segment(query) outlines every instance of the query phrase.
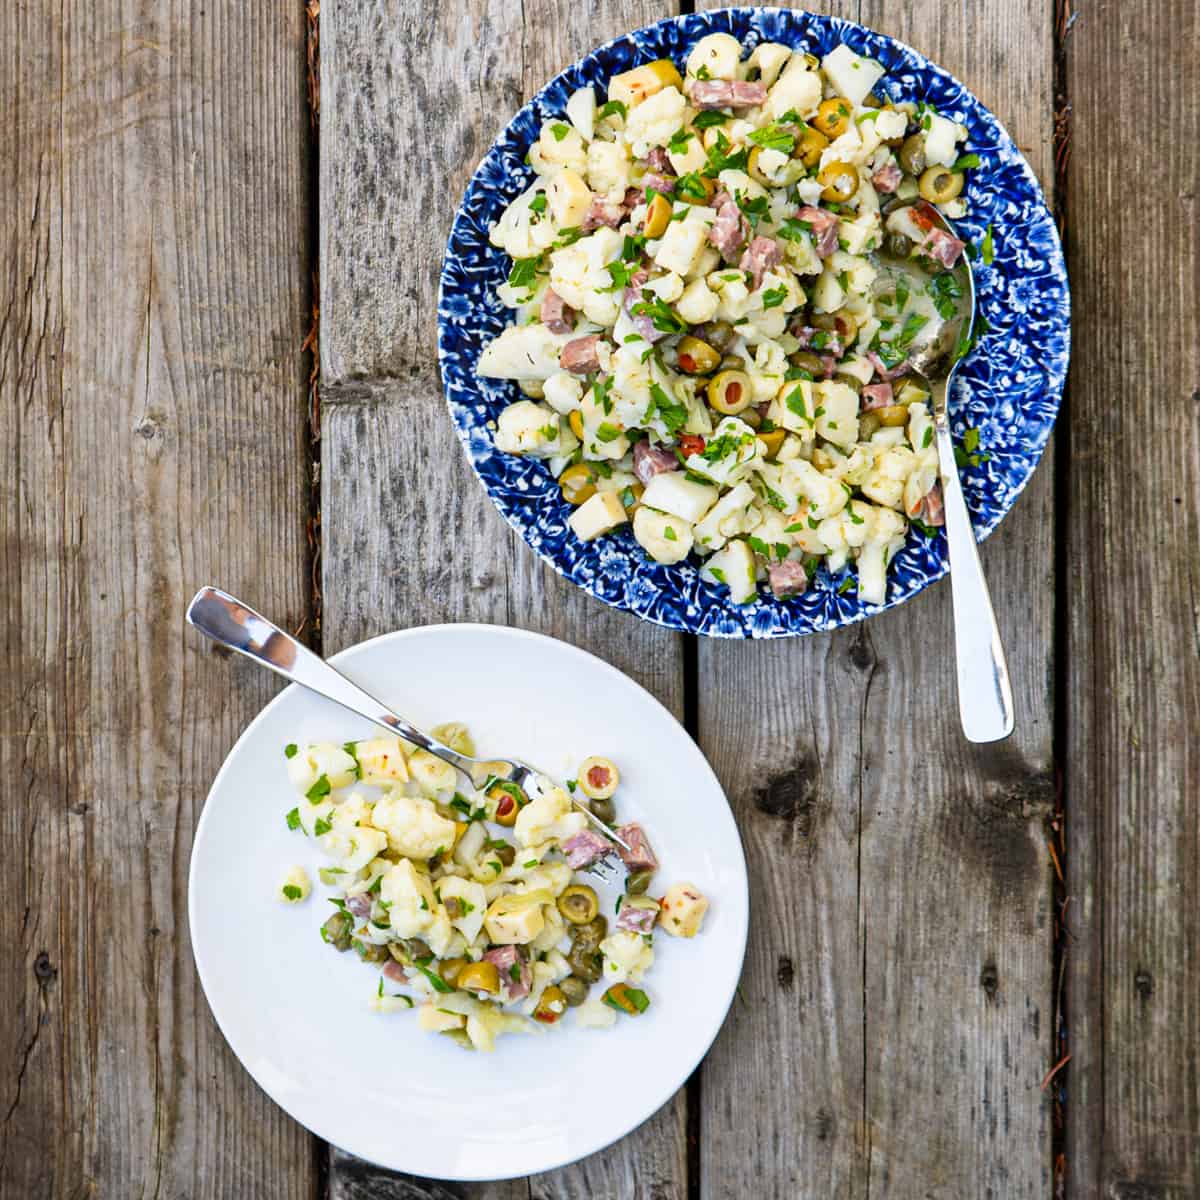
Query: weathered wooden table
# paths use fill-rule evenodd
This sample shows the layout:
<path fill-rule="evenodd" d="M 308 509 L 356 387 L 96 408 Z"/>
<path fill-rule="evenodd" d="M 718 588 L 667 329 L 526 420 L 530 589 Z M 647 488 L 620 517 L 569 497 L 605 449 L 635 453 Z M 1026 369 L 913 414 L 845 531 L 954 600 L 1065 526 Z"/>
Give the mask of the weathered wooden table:
<path fill-rule="evenodd" d="M 944 646 L 951 616 L 945 584 L 864 626 L 788 644 L 701 643 L 636 622 L 567 587 L 510 534 L 469 472 L 443 409 L 435 361 L 435 288 L 446 230 L 469 173 L 509 114 L 551 74 L 601 40 L 678 10 L 666 0 L 328 0 L 320 18 L 320 138 L 314 118 L 317 3 L 17 1 L 0 8 L 0 363 L 3 609 L 0 972 L 0 1196 L 7 1198 L 789 1197 L 1048 1197 L 1179 1198 L 1200 1196 L 1200 342 L 1196 206 L 1200 21 L 1194 0 L 960 0 L 813 0 L 914 44 L 962 78 L 1007 123 L 1063 215 L 1076 304 L 1071 393 L 1052 449 L 1013 514 L 984 550 L 1018 690 L 1018 731 L 1006 746 L 974 750 L 959 737 Z M 463 1187 L 390 1176 L 320 1146 L 259 1093 L 224 1045 L 201 995 L 188 944 L 184 894 L 191 833 L 210 779 L 242 726 L 276 689 L 249 666 L 217 657 L 182 625 L 185 598 L 204 581 L 221 582 L 331 651 L 394 626 L 469 619 L 525 625 L 586 646 L 639 679 L 685 721 L 714 764 L 738 813 L 751 867 L 754 920 L 744 979 L 725 1031 L 688 1087 L 636 1134 L 576 1167 L 519 1183 Z M 308 387 L 319 295 L 319 386 Z"/>

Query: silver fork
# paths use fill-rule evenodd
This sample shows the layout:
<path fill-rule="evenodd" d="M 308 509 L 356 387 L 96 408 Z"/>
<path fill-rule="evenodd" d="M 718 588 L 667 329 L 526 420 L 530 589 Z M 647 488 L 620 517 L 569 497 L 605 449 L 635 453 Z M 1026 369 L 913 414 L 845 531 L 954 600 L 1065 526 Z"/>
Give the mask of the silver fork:
<path fill-rule="evenodd" d="M 186 614 L 188 622 L 205 636 L 288 679 L 340 705 L 443 760 L 468 777 L 474 787 L 481 787 L 488 777 L 515 784 L 527 792 L 529 783 L 539 777 L 552 778 L 533 766 L 516 759 L 477 759 L 461 754 L 431 737 L 385 706 L 326 662 L 244 603 L 215 587 L 204 587 L 193 597 Z M 614 845 L 630 850 L 629 844 L 571 793 L 571 801 Z M 607 857 L 587 868 L 606 880 L 611 860 Z"/>

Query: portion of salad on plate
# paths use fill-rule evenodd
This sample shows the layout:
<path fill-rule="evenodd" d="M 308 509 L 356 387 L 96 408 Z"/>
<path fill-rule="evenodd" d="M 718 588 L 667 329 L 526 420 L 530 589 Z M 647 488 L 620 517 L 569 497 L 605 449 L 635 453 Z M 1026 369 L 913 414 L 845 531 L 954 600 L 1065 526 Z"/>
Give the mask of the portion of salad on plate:
<path fill-rule="evenodd" d="M 819 60 L 781 44 L 760 43 L 748 57 L 732 35 L 714 32 L 696 43 L 683 68 L 664 58 L 611 77 L 604 100 L 589 86 L 572 93 L 562 116 L 545 121 L 527 159 L 536 176 L 491 229 L 491 240 L 514 260 L 498 296 L 517 316 L 479 356 L 479 375 L 516 381 L 526 398 L 506 406 L 495 424 L 496 449 L 546 460 L 573 512 L 569 523 L 576 536 L 590 541 L 631 523 L 634 539 L 659 564 L 700 556 L 704 580 L 727 587 L 735 603 L 752 601 L 763 582 L 781 599 L 804 592 L 821 562 L 870 604 L 885 600 L 887 567 L 915 523 L 927 535 L 943 520 L 929 393 L 907 364 L 954 320 L 964 285 L 955 269 L 966 246 L 935 223 L 929 205 L 954 218 L 965 212 L 964 176 L 980 159 L 963 151 L 966 129 L 925 103 L 887 100 L 874 93 L 885 71 L 842 44 Z M 955 352 L 969 349 L 969 329 Z"/>
<path fill-rule="evenodd" d="M 466 1048 L 490 1051 L 498 1035 L 557 1025 L 571 1007 L 580 1026 L 608 1028 L 622 1015 L 639 1016 L 652 1002 L 642 985 L 654 961 L 654 931 L 690 939 L 700 931 L 709 901 L 691 882 L 677 882 L 658 897 L 649 894 L 659 861 L 640 823 L 615 824 L 619 768 L 605 757 L 587 758 L 568 787 L 627 844 L 621 847 L 596 830 L 563 790 L 544 777 L 529 791 L 491 776 L 464 792 L 452 765 L 391 735 L 358 742 L 285 747 L 287 773 L 303 798 L 287 815 L 288 827 L 312 838 L 331 863 L 318 872 L 336 909 L 321 926 L 321 938 L 339 952 L 350 950 L 382 969 L 371 1005 L 382 1014 L 415 1008 L 421 1029 L 446 1035 Z M 626 877 L 611 918 L 600 910 L 600 896 L 575 873 L 618 858 Z M 312 890 L 304 867 L 289 868 L 277 892 L 284 903 L 303 903 Z M 467 727 L 454 722 L 431 731 L 443 744 L 474 758 L 474 746 Z"/>

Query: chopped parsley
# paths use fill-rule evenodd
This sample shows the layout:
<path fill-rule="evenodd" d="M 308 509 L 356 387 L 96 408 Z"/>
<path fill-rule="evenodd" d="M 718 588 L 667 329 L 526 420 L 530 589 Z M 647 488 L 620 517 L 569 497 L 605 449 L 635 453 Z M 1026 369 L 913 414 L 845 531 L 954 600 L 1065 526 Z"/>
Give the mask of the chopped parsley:
<path fill-rule="evenodd" d="M 985 265 L 991 265 L 995 256 L 992 225 L 988 224 L 981 246 L 980 253 L 982 260 Z"/>
<path fill-rule="evenodd" d="M 602 423 L 598 428 L 596 432 L 596 436 L 599 441 L 606 443 L 611 443 L 621 436 L 623 431 L 619 428 L 608 423 Z"/>
<path fill-rule="evenodd" d="M 547 206 L 547 195 L 543 192 L 538 192 L 529 203 L 530 210 L 536 214 L 540 215 L 545 213 Z"/>
<path fill-rule="evenodd" d="M 602 120 L 615 115 L 621 117 L 623 121 L 627 115 L 627 107 L 623 102 L 616 100 L 609 100 L 599 109 L 597 115 L 598 119 Z"/>
<path fill-rule="evenodd" d="M 318 817 L 314 825 L 314 835 L 319 837 L 330 832 L 332 828 L 332 823 L 322 817 Z"/>
<path fill-rule="evenodd" d="M 726 584 L 727 580 L 724 572 L 720 568 L 710 567 L 708 569 L 710 573 L 716 581 L 722 584 Z"/>
<path fill-rule="evenodd" d="M 282 889 L 283 895 L 290 901 L 295 901 L 301 899 L 301 888 L 293 884 L 285 884 Z"/>
<path fill-rule="evenodd" d="M 775 233 L 775 237 L 790 241 L 803 241 L 812 233 L 812 226 L 810 222 L 790 217 L 785 219 Z"/>
<path fill-rule="evenodd" d="M 673 541 L 677 541 L 678 539 L 677 535 L 673 527 L 668 525 L 664 529 L 664 536 L 666 540 Z"/>
<path fill-rule="evenodd" d="M 515 982 L 519 982 L 521 977 L 521 971 L 519 962 L 514 961 L 510 966 L 508 973 L 511 980 Z"/>
<path fill-rule="evenodd" d="M 675 192 L 678 198 L 705 201 L 708 197 L 708 192 L 704 185 L 699 174 L 692 172 L 681 176 L 676 180 Z"/>
<path fill-rule="evenodd" d="M 414 966 L 427 980 L 436 992 L 443 994 L 451 993 L 454 989 L 438 975 L 420 963 L 414 962 Z"/>
<path fill-rule="evenodd" d="M 956 302 L 962 295 L 962 288 L 954 274 L 948 271 L 937 275 L 926 284 L 926 291 L 933 301 L 936 310 L 943 320 L 948 321 L 955 317 L 958 310 Z"/>
<path fill-rule="evenodd" d="M 286 823 L 289 830 L 293 831 L 301 827 L 301 822 L 298 808 L 294 808 L 286 814 Z"/>
<path fill-rule="evenodd" d="M 778 124 L 773 124 L 761 129 L 757 130 L 750 134 L 748 140 L 752 143 L 763 148 L 779 152 L 790 156 L 795 148 L 795 134 L 790 130 Z"/>
<path fill-rule="evenodd" d="M 487 810 L 481 806 L 473 810 L 469 800 L 460 793 L 456 792 L 449 804 L 450 807 L 462 813 L 466 818 L 468 823 L 485 819 Z"/>
<path fill-rule="evenodd" d="M 682 154 L 686 152 L 687 144 L 690 139 L 694 136 L 693 132 L 681 127 L 672 136 L 667 146 L 668 152 L 675 154 Z"/>
<path fill-rule="evenodd" d="M 840 584 L 837 589 L 837 594 L 844 595 L 856 587 L 856 581 L 853 576 L 847 574 Z"/>
<path fill-rule="evenodd" d="M 655 296 L 649 300 L 643 299 L 634 305 L 632 311 L 634 315 L 649 315 L 656 330 L 669 334 L 686 333 L 689 327 L 687 323 L 675 313 L 661 297 Z"/>
<path fill-rule="evenodd" d="M 969 467 L 976 467 L 989 460 L 991 456 L 987 453 L 979 453 L 980 441 L 980 434 L 978 428 L 968 427 L 964 432 L 962 447 L 955 446 L 955 456 L 957 465 L 961 468 Z"/>
<path fill-rule="evenodd" d="M 729 115 L 723 112 L 715 110 L 709 110 L 698 113 L 693 122 L 696 130 L 702 130 L 722 124 L 731 119 Z"/>
<path fill-rule="evenodd" d="M 329 795 L 331 788 L 330 782 L 327 775 L 322 774 L 311 786 L 305 793 L 308 800 L 313 803 L 319 803 L 323 797 Z"/>
<path fill-rule="evenodd" d="M 629 286 L 630 281 L 639 268 L 636 264 L 620 259 L 606 264 L 606 268 L 613 282 L 604 290 L 611 291 L 622 290 Z"/>
<path fill-rule="evenodd" d="M 582 229 L 578 226 L 570 226 L 559 229 L 559 236 L 555 243 L 555 247 L 562 247 L 570 245 L 579 240 L 583 235 Z"/>
<path fill-rule="evenodd" d="M 763 309 L 766 310 L 782 305 L 787 297 L 787 288 L 781 285 L 778 288 L 768 289 L 762 293 Z"/>
<path fill-rule="evenodd" d="M 910 524 L 914 527 L 927 538 L 932 538 L 937 536 L 937 529 L 926 524 L 918 518 L 910 518 Z"/>
<path fill-rule="evenodd" d="M 960 172 L 981 166 L 981 160 L 978 154 L 973 153 L 969 153 L 959 157 L 952 167 L 952 171 Z"/>
<path fill-rule="evenodd" d="M 542 264 L 542 255 L 528 258 L 517 258 L 513 260 L 513 265 L 508 278 L 509 286 L 529 289 L 534 286 L 537 273 Z"/>
<path fill-rule="evenodd" d="M 739 209 L 749 220 L 752 226 L 756 227 L 759 220 L 768 214 L 768 201 L 766 196 L 756 197 L 748 197 L 739 192 L 735 196 L 735 201 Z"/>
<path fill-rule="evenodd" d="M 556 123 L 550 126 L 550 130 L 556 141 L 561 142 L 567 135 L 570 131 L 569 126 L 561 123 Z"/>
<path fill-rule="evenodd" d="M 290 743 L 284 748 L 285 757 L 288 759 L 295 757 L 298 752 L 298 746 L 294 743 Z"/>
<path fill-rule="evenodd" d="M 718 130 L 716 144 L 708 149 L 707 162 L 701 173 L 711 177 L 719 175 L 721 171 L 728 169 L 746 170 L 748 158 L 748 152 L 744 146 L 731 152 L 731 143 L 724 133 Z"/>
<path fill-rule="evenodd" d="M 687 408 L 683 403 L 675 400 L 657 383 L 653 383 L 650 388 L 652 403 L 648 418 L 656 413 L 661 416 L 663 422 L 670 432 L 674 433 L 683 427 L 687 420 Z"/>

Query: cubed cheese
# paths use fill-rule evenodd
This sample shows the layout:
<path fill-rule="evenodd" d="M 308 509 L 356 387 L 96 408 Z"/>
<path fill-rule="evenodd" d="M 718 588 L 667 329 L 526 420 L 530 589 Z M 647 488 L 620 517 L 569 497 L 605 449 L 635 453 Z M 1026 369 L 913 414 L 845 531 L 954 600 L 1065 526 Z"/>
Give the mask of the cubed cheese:
<path fill-rule="evenodd" d="M 694 884 L 684 882 L 673 885 L 665 893 L 661 902 L 659 924 L 667 933 L 677 937 L 693 938 L 698 933 L 709 906 L 706 897 Z"/>
<path fill-rule="evenodd" d="M 696 523 L 717 501 L 720 492 L 717 487 L 686 478 L 682 472 L 672 471 L 654 476 L 646 486 L 642 498 L 642 503 L 660 511 L 674 515 L 689 523 Z"/>
<path fill-rule="evenodd" d="M 568 524 L 577 537 L 584 541 L 591 541 L 609 532 L 625 522 L 629 518 L 618 494 L 610 492 L 598 492 L 573 512 L 568 520 Z"/>
<path fill-rule="evenodd" d="M 706 245 L 706 227 L 701 221 L 683 220 L 669 224 L 659 243 L 655 259 L 656 264 L 664 270 L 673 272 L 680 276 L 687 275 L 695 268 Z"/>
<path fill-rule="evenodd" d="M 837 93 L 855 105 L 860 105 L 884 74 L 882 66 L 875 62 L 857 55 L 847 44 L 841 43 L 822 59 L 821 66 L 826 76 Z"/>
<path fill-rule="evenodd" d="M 850 385 L 836 381 L 821 381 L 815 385 L 816 414 L 816 433 L 827 441 L 844 448 L 849 448 L 857 442 L 859 429 L 858 410 L 859 400 L 858 395 Z"/>
<path fill-rule="evenodd" d="M 580 173 L 572 168 L 564 168 L 553 177 L 547 188 L 548 205 L 551 217 L 559 228 L 579 226 L 587 214 L 592 200 L 592 194 Z"/>

